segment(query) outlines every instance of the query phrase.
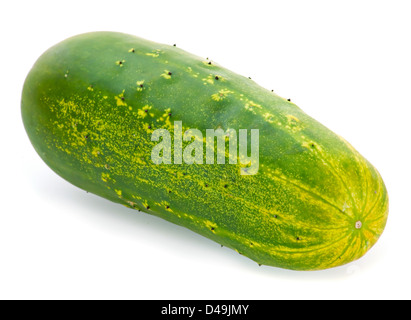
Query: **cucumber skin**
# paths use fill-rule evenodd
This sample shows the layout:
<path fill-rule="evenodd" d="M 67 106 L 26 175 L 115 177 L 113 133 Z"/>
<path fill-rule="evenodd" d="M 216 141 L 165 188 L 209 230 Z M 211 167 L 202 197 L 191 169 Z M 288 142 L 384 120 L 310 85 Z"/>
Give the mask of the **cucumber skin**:
<path fill-rule="evenodd" d="M 130 35 L 112 32 L 92 32 L 70 38 L 52 47 L 39 58 L 26 78 L 22 95 L 22 118 L 27 133 L 36 151 L 49 167 L 72 184 L 110 200 L 159 217 L 189 229 L 232 249 L 260 264 L 296 270 L 321 270 L 346 264 L 363 256 L 376 242 L 384 230 L 388 215 L 388 194 L 379 172 L 345 140 L 307 115 L 294 104 L 261 87 L 248 78 L 235 74 L 210 60 L 199 58 L 176 47 L 155 43 Z M 182 121 L 183 129 L 196 128 L 205 133 L 205 129 L 259 129 L 259 174 L 247 176 L 240 175 L 240 165 L 175 165 L 154 165 L 151 160 L 151 151 L 156 143 L 149 140 L 153 131 L 160 128 L 172 129 L 173 121 Z M 358 221 L 362 224 L 361 228 L 355 228 Z"/>

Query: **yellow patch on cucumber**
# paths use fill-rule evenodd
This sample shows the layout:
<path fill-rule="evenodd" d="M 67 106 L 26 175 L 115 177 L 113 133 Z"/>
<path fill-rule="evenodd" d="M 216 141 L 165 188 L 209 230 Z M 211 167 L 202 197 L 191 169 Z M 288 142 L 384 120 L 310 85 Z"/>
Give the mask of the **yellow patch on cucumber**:
<path fill-rule="evenodd" d="M 266 122 L 270 123 L 274 123 L 274 115 L 273 115 L 269 113 L 266 113 L 263 115 Z"/>
<path fill-rule="evenodd" d="M 171 72 L 168 70 L 164 70 L 164 73 L 161 74 L 161 78 L 162 77 L 165 79 L 171 79 Z"/>
<path fill-rule="evenodd" d="M 148 56 L 150 56 L 155 58 L 159 57 L 160 54 L 163 53 L 160 49 L 155 49 L 157 50 L 153 50 L 153 51 L 145 54 Z"/>
<path fill-rule="evenodd" d="M 137 81 L 136 83 L 137 87 L 137 91 L 138 91 L 140 92 L 144 90 L 144 82 L 146 81 L 142 80 L 141 81 Z"/>
<path fill-rule="evenodd" d="M 139 108 L 137 112 L 138 118 L 143 119 L 148 115 L 150 110 L 151 110 L 152 107 L 148 105 L 146 105 L 142 108 L 140 110 Z M 150 116 L 153 116 L 153 114 L 150 114 Z"/>
<path fill-rule="evenodd" d="M 255 114 L 256 114 L 256 113 L 255 109 L 257 108 L 258 109 L 262 109 L 262 106 L 261 105 L 254 102 L 255 101 L 247 100 L 247 104 L 246 102 L 245 107 L 246 110 L 251 112 Z"/>
<path fill-rule="evenodd" d="M 116 104 L 118 106 L 127 106 L 127 104 L 124 100 L 124 94 L 125 90 L 123 90 L 119 95 L 115 96 Z"/>
<path fill-rule="evenodd" d="M 287 119 L 287 123 L 286 128 L 290 130 L 294 133 L 302 130 L 303 128 L 299 119 L 296 117 L 292 115 L 286 115 Z"/>
<path fill-rule="evenodd" d="M 218 93 L 216 93 L 211 96 L 214 101 L 221 101 L 225 99 L 231 94 L 234 92 L 227 89 L 221 89 L 223 90 L 219 90 Z"/>

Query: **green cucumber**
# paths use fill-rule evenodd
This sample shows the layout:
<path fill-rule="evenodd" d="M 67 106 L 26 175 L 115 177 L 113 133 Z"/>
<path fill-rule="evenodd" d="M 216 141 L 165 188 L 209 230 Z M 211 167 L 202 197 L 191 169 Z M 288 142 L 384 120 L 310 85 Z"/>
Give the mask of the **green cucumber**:
<path fill-rule="evenodd" d="M 388 214 L 388 195 L 382 179 L 377 170 L 346 141 L 306 114 L 293 103 L 258 85 L 250 79 L 231 72 L 210 60 L 197 57 L 174 46 L 159 44 L 130 35 L 112 32 L 93 32 L 72 37 L 52 47 L 41 56 L 28 74 L 22 93 L 22 117 L 25 128 L 33 146 L 45 163 L 60 176 L 78 187 L 110 200 L 159 217 L 198 233 L 251 259 L 259 264 L 297 270 L 317 270 L 340 266 L 362 257 L 376 242 L 384 230 Z M 151 153 L 159 141 L 151 141 L 156 129 L 167 129 L 174 141 L 182 138 L 174 135 L 174 122 L 182 123 L 183 129 L 197 129 L 205 135 L 207 129 L 236 130 L 259 129 L 259 165 L 257 174 L 241 175 L 243 163 L 209 164 L 175 162 L 175 153 L 171 164 L 152 162 Z M 183 148 L 190 144 L 185 140 Z"/>

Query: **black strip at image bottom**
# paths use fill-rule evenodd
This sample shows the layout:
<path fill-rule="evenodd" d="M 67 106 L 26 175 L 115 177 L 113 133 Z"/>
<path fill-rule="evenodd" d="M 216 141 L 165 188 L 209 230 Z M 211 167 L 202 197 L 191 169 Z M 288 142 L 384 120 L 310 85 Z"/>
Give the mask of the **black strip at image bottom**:
<path fill-rule="evenodd" d="M 246 319 L 258 316 L 260 315 L 265 317 L 273 312 L 273 305 L 277 305 L 279 307 L 278 301 L 262 300 L 228 300 L 224 301 L 220 300 L 166 300 L 144 301 L 144 300 L 137 303 L 142 306 L 140 310 L 144 310 L 148 316 L 155 316 L 161 319 L 208 319 L 219 318 L 242 319 Z"/>

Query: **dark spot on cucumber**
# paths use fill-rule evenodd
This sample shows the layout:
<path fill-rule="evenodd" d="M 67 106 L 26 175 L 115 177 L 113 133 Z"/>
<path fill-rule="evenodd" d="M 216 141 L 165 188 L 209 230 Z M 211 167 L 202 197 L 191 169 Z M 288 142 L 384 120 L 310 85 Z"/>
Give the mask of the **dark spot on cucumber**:
<path fill-rule="evenodd" d="M 121 100 L 124 101 L 126 99 L 123 97 L 121 97 Z"/>
<path fill-rule="evenodd" d="M 148 111 L 148 109 L 143 110 L 147 113 Z"/>
<path fill-rule="evenodd" d="M 297 237 L 296 240 L 299 241 L 302 239 L 299 237 Z"/>
<path fill-rule="evenodd" d="M 274 215 L 274 218 L 277 219 L 278 217 L 278 215 Z"/>
<path fill-rule="evenodd" d="M 217 80 L 219 80 L 219 77 L 217 76 L 214 78 Z"/>
<path fill-rule="evenodd" d="M 167 206 L 166 205 L 166 209 L 169 209 L 171 207 Z"/>
<path fill-rule="evenodd" d="M 168 116 L 172 116 L 172 113 L 168 113 Z"/>
<path fill-rule="evenodd" d="M 169 194 L 173 192 L 171 191 L 170 189 L 168 192 Z"/>
<path fill-rule="evenodd" d="M 208 62 L 209 65 L 213 64 L 210 62 L 212 61 Z"/>
<path fill-rule="evenodd" d="M 172 73 L 173 72 L 168 72 L 168 76 L 169 74 L 171 77 Z"/>
<path fill-rule="evenodd" d="M 214 231 L 216 229 L 213 227 L 211 227 L 211 231 Z"/>
<path fill-rule="evenodd" d="M 149 125 L 148 128 L 149 129 L 153 128 Z"/>
<path fill-rule="evenodd" d="M 149 210 L 150 208 L 150 206 L 147 206 L 146 209 Z"/>
<path fill-rule="evenodd" d="M 208 184 L 205 184 L 205 187 L 208 187 Z"/>
<path fill-rule="evenodd" d="M 312 148 L 315 148 L 315 144 L 313 142 L 311 145 Z"/>
<path fill-rule="evenodd" d="M 229 186 L 226 184 L 225 183 L 224 188 L 227 188 Z"/>
<path fill-rule="evenodd" d="M 173 44 L 174 47 L 176 47 L 176 44 Z"/>
<path fill-rule="evenodd" d="M 85 139 L 88 139 L 89 137 L 88 133 L 85 137 Z"/>
<path fill-rule="evenodd" d="M 290 102 L 291 100 L 292 99 L 288 99 L 286 100 Z"/>
<path fill-rule="evenodd" d="M 143 88 L 143 84 L 140 84 L 140 87 Z"/>

